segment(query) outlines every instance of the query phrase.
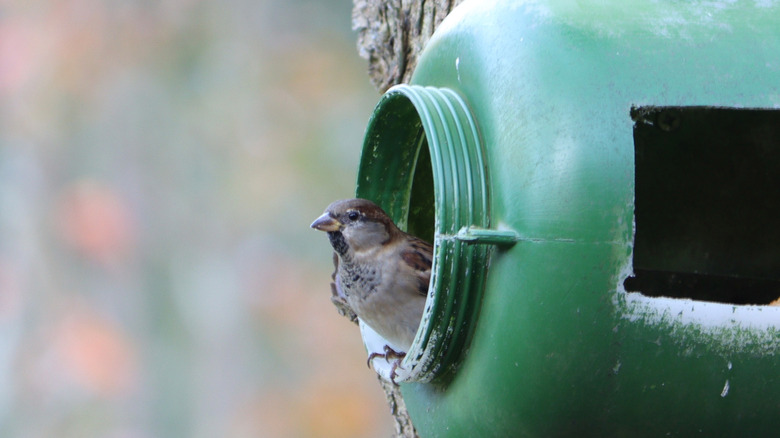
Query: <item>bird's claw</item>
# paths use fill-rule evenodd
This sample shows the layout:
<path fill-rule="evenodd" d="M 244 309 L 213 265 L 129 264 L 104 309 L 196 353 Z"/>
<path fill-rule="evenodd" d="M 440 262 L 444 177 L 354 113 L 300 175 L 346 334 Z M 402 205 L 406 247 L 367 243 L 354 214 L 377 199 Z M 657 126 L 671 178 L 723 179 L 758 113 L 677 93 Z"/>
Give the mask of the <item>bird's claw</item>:
<path fill-rule="evenodd" d="M 372 361 L 374 358 L 381 357 L 385 359 L 389 363 L 392 358 L 394 361 L 390 371 L 390 380 L 395 386 L 399 386 L 395 380 L 398 375 L 396 371 L 400 368 L 403 369 L 401 366 L 401 362 L 406 355 L 406 353 L 396 351 L 387 345 L 383 347 L 384 353 L 380 353 L 374 352 L 369 355 L 367 361 L 368 368 L 372 368 Z"/>
<path fill-rule="evenodd" d="M 400 359 L 396 359 L 391 368 L 390 375 L 389 375 L 391 383 L 396 386 L 399 386 L 395 379 L 398 375 L 395 371 L 399 368 L 401 368 L 400 364 L 402 360 L 402 359 L 398 358 Z"/>

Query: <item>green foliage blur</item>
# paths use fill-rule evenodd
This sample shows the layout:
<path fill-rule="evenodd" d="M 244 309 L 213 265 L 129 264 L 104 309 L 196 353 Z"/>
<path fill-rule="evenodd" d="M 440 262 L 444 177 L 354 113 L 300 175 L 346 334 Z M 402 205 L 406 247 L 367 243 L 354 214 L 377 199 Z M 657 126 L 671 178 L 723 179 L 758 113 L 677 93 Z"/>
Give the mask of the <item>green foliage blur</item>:
<path fill-rule="evenodd" d="M 338 315 L 330 303 L 331 251 L 325 236 L 307 227 L 332 200 L 352 196 L 364 127 L 379 95 L 370 85 L 350 27 L 350 1 L 143 0 L 15 0 L 0 2 L 0 437 L 79 437 L 365 437 L 390 435 L 389 415 L 354 326 Z"/>

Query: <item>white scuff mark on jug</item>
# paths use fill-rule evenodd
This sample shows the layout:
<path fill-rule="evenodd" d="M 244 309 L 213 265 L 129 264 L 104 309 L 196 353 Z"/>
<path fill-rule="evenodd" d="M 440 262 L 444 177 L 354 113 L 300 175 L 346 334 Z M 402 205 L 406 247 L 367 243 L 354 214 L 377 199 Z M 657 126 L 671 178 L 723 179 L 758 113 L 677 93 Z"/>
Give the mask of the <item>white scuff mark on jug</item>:
<path fill-rule="evenodd" d="M 771 307 L 759 305 L 738 305 L 663 297 L 648 297 L 636 292 L 626 292 L 619 290 L 614 297 L 623 319 L 629 322 L 664 328 L 677 343 L 688 345 L 692 340 L 698 344 L 716 348 L 722 355 L 737 352 L 765 355 L 774 355 L 780 353 L 780 307 Z"/>
<path fill-rule="evenodd" d="M 725 397 L 728 394 L 730 386 L 729 381 L 730 380 L 726 380 L 725 384 L 722 391 L 720 395 L 721 397 Z"/>

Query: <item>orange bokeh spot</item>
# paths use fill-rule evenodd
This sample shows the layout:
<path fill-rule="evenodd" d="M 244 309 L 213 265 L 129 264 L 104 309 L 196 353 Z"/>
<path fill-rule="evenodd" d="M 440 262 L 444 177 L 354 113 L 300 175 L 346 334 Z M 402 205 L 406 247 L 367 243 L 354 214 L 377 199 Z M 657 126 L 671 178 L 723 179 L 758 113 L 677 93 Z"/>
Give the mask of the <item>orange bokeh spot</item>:
<path fill-rule="evenodd" d="M 119 396 L 132 388 L 136 380 L 137 365 L 135 352 L 131 342 L 120 330 L 111 323 L 94 315 L 80 313 L 69 317 L 57 325 L 55 344 L 63 371 L 71 377 L 75 383 L 89 391 L 102 396 Z"/>
<path fill-rule="evenodd" d="M 66 188 L 60 198 L 58 217 L 60 221 L 62 234 L 65 240 L 89 257 L 102 262 L 109 262 L 121 257 L 133 243 L 133 228 L 129 209 L 120 197 L 110 188 L 93 181 L 80 181 Z"/>

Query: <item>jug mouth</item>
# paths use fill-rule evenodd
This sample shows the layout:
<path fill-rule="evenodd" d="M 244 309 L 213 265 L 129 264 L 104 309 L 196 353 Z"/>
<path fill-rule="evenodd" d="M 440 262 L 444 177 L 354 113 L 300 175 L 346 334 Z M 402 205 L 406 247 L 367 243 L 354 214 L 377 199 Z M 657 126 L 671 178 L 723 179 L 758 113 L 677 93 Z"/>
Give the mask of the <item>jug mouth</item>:
<path fill-rule="evenodd" d="M 452 373 L 463 358 L 478 316 L 488 264 L 490 247 L 486 245 L 469 230 L 490 230 L 490 210 L 489 187 L 485 154 L 476 122 L 463 98 L 451 89 L 403 85 L 398 85 L 387 91 L 379 101 L 368 123 L 359 170 L 356 193 L 358 197 L 370 199 L 379 204 L 401 228 L 434 244 L 432 272 L 425 308 L 415 339 L 397 371 L 396 382 L 429 382 Z M 369 331 L 364 329 L 364 342 L 370 351 L 380 344 Z M 382 369 L 385 361 L 374 360 L 377 371 L 387 377 L 390 369 Z"/>

